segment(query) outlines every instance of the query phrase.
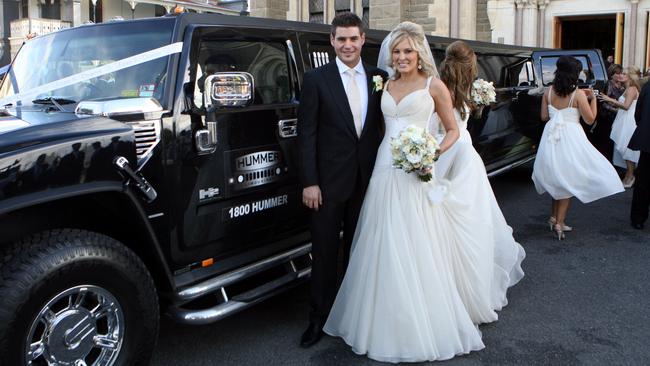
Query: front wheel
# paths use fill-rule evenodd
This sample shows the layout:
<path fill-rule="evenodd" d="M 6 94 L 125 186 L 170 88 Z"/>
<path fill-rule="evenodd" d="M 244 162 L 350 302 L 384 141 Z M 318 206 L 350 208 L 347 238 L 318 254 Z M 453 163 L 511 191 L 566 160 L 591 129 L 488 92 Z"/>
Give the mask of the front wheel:
<path fill-rule="evenodd" d="M 129 248 L 109 237 L 95 233 L 77 230 L 53 230 L 34 235 L 13 245 L 5 251 L 0 259 L 0 334 L 0 365 L 103 365 L 147 365 L 157 338 L 159 315 L 157 296 L 153 282 L 144 264 Z"/>

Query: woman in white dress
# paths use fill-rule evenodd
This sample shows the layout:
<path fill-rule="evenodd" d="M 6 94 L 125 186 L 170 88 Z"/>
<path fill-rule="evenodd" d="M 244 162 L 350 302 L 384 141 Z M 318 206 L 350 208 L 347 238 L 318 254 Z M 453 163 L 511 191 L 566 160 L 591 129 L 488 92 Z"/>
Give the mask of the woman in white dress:
<path fill-rule="evenodd" d="M 623 187 L 628 188 L 633 186 L 635 178 L 634 173 L 635 166 L 638 162 L 640 152 L 628 149 L 628 144 L 632 135 L 636 128 L 635 113 L 637 100 L 639 93 L 639 86 L 640 72 L 637 67 L 631 67 L 625 68 L 621 76 L 623 82 L 625 86 L 625 91 L 618 100 L 612 98 L 605 95 L 598 97 L 608 103 L 618 108 L 617 113 L 612 126 L 610 137 L 614 142 L 615 147 L 613 161 L 615 165 L 627 169 L 623 180 Z"/>
<path fill-rule="evenodd" d="M 542 99 L 541 112 L 542 120 L 548 120 L 544 128 L 533 169 L 532 179 L 539 194 L 547 192 L 553 197 L 552 211 L 549 223 L 559 240 L 564 239 L 567 228 L 565 221 L 571 197 L 575 196 L 584 204 L 625 190 L 616 172 L 607 159 L 590 144 L 580 124 L 580 116 L 587 124 L 592 124 L 596 116 L 596 99 L 592 89 L 578 90 L 576 85 L 582 64 L 571 56 L 561 56 L 556 63 L 557 67 L 552 85 L 545 93 Z"/>
<path fill-rule="evenodd" d="M 460 131 L 459 139 L 446 154 L 442 154 L 435 167 L 437 177 L 446 179 L 450 182 L 447 196 L 443 204 L 449 217 L 453 219 L 455 241 L 451 247 L 456 253 L 455 257 L 458 261 L 453 264 L 456 284 L 462 299 L 474 323 L 486 323 L 498 320 L 496 312 L 507 304 L 506 291 L 524 276 L 521 263 L 525 257 L 525 251 L 513 238 L 511 229 L 507 224 L 499 207 L 490 185 L 482 159 L 473 147 L 467 124 L 470 114 L 470 89 L 477 74 L 476 54 L 465 42 L 455 41 L 447 47 L 445 60 L 441 63 L 440 78 L 450 90 L 456 123 Z M 433 118 L 433 130 L 444 132 L 438 118 Z"/>
<path fill-rule="evenodd" d="M 436 178 L 428 183 L 421 182 L 415 174 L 408 174 L 392 166 L 390 140 L 409 124 L 426 129 L 435 109 L 448 132 L 440 147 L 443 155 L 458 137 L 458 129 L 454 120 L 449 92 L 442 82 L 434 77 L 437 73 L 421 26 L 405 21 L 397 26 L 385 41 L 395 77 L 385 84 L 381 104 L 386 126 L 385 136 L 379 148 L 375 165 L 355 232 L 349 264 L 342 284 L 323 330 L 329 335 L 342 337 L 354 352 L 376 360 L 388 362 L 410 362 L 442 360 L 483 348 L 481 335 L 465 307 L 454 281 L 453 258 L 455 254 L 450 247 L 455 237 L 453 224 L 442 205 L 429 202 L 428 192 L 436 187 Z"/>

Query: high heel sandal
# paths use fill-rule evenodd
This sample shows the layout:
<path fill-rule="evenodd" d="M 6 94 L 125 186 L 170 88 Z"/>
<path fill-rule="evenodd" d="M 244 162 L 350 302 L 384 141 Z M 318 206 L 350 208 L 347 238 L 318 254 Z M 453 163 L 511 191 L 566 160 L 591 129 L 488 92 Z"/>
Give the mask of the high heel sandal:
<path fill-rule="evenodd" d="M 559 224 L 555 224 L 553 228 L 553 232 L 554 231 L 557 238 L 560 241 L 565 239 L 565 235 L 561 225 Z"/>
<path fill-rule="evenodd" d="M 548 219 L 547 223 L 549 226 L 549 230 L 552 231 L 554 230 L 554 227 L 557 222 L 555 217 L 552 216 Z M 569 232 L 573 230 L 573 227 L 569 226 L 565 224 L 564 226 L 563 224 L 562 231 L 565 232 Z"/>
<path fill-rule="evenodd" d="M 635 182 L 635 176 L 633 176 L 628 180 L 625 179 L 622 181 L 624 189 L 625 188 L 632 188 Z"/>

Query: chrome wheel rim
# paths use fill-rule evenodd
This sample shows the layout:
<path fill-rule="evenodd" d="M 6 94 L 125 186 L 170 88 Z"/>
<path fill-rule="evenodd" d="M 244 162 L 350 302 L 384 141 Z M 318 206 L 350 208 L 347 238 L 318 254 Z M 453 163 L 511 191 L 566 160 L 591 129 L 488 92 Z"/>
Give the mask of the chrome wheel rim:
<path fill-rule="evenodd" d="M 118 356 L 123 342 L 125 327 L 125 322 L 122 309 L 116 298 L 109 291 L 97 286 L 86 285 L 70 288 L 56 295 L 44 305 L 32 322 L 26 341 L 25 358 L 25 365 L 90 366 L 106 366 L 113 365 Z"/>

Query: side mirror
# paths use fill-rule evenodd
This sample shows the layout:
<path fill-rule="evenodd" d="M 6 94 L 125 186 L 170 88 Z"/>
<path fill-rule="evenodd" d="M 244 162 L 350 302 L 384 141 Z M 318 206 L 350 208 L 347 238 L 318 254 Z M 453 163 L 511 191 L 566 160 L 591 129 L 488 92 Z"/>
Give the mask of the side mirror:
<path fill-rule="evenodd" d="M 219 72 L 207 77 L 204 86 L 204 105 L 207 110 L 212 110 L 216 108 L 231 107 L 243 107 L 253 103 L 254 80 L 251 74 L 244 72 Z"/>

